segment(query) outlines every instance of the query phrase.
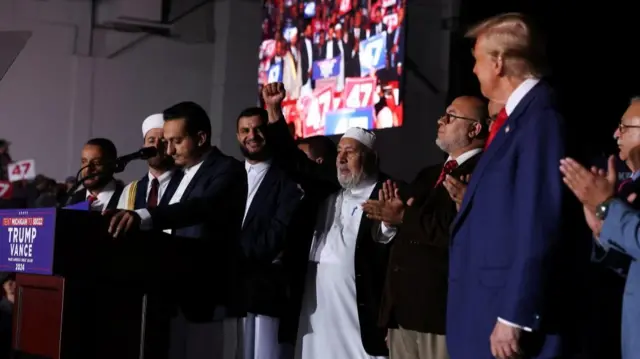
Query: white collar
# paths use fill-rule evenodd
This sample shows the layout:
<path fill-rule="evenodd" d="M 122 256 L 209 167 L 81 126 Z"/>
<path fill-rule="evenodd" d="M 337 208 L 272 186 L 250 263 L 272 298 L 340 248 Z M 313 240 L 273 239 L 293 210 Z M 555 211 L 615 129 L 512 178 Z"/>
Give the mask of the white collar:
<path fill-rule="evenodd" d="M 148 176 L 149 182 L 151 182 L 154 178 L 158 178 L 157 179 L 160 184 L 170 181 L 171 177 L 172 177 L 173 171 L 171 170 L 165 172 L 159 176 L 158 177 L 154 177 L 149 171 Z"/>
<path fill-rule="evenodd" d="M 269 168 L 271 164 L 271 160 L 268 160 L 254 164 L 251 164 L 245 160 L 245 169 L 248 173 L 250 169 L 253 169 L 254 171 L 261 172 Z"/>
<path fill-rule="evenodd" d="M 109 195 L 110 195 L 114 192 L 116 188 L 116 184 L 115 180 L 111 180 L 95 197 L 96 197 L 101 200 L 104 196 Z M 86 197 L 84 198 L 88 199 L 92 194 L 87 188 L 86 190 Z"/>
<path fill-rule="evenodd" d="M 505 110 L 508 116 L 510 116 L 520 102 L 532 88 L 538 84 L 540 80 L 536 78 L 529 78 L 522 82 L 512 93 L 507 100 L 505 106 Z"/>
<path fill-rule="evenodd" d="M 476 148 L 467 151 L 462 154 L 456 158 L 455 157 L 456 162 L 459 166 L 469 159 L 482 151 L 482 149 L 480 148 Z M 450 155 L 445 163 L 455 159 Z"/>

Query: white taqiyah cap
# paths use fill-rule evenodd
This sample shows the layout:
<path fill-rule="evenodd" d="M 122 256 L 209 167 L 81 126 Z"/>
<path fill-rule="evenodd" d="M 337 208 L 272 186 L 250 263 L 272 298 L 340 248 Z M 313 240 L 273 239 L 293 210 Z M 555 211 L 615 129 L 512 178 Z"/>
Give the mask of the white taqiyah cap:
<path fill-rule="evenodd" d="M 144 138 L 148 132 L 152 129 L 162 129 L 164 124 L 164 118 L 162 114 L 153 114 L 145 119 L 142 125 L 142 129 L 143 137 Z"/>
<path fill-rule="evenodd" d="M 359 127 L 352 127 L 347 130 L 341 138 L 350 138 L 354 139 L 358 141 L 370 149 L 374 148 L 376 137 L 374 133 L 370 131 L 363 129 Z"/>

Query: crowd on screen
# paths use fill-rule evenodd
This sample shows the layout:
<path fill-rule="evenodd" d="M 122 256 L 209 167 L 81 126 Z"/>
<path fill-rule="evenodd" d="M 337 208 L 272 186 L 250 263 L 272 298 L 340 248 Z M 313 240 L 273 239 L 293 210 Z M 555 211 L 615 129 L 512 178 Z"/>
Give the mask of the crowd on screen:
<path fill-rule="evenodd" d="M 263 38 L 259 54 L 259 86 L 272 82 L 282 81 L 288 89 L 284 107 L 289 122 L 295 126 L 295 133 L 299 138 L 320 134 L 333 134 L 332 129 L 324 129 L 324 113 L 345 108 L 356 109 L 371 107 L 375 114 L 372 125 L 362 126 L 372 129 L 396 127 L 402 124 L 402 112 L 400 86 L 404 54 L 404 12 L 407 0 L 265 0 L 264 5 Z M 365 49 L 366 54 L 361 54 L 361 43 L 375 38 L 379 46 L 373 51 Z M 378 60 L 371 59 L 370 53 L 376 54 Z M 351 95 L 354 85 L 357 90 Z"/>
<path fill-rule="evenodd" d="M 282 109 L 288 93 L 286 82 L 264 83 L 261 92 L 264 107 L 250 107 L 237 114 L 237 140 L 245 161 L 230 158 L 211 144 L 211 123 L 204 109 L 192 102 L 181 102 L 143 120 L 141 142 L 159 150 L 140 179 L 124 186 L 113 177 L 117 149 L 109 139 L 97 138 L 87 141 L 80 154 L 84 177 L 93 173 L 67 203 L 88 202 L 89 209 L 103 213 L 111 223 L 110 232 L 116 239 L 131 230 L 161 230 L 178 237 L 205 239 L 211 246 L 194 268 L 210 287 L 184 285 L 177 296 L 148 301 L 172 310 L 156 310 L 153 314 L 170 319 L 169 355 L 170 359 L 374 359 L 482 359 L 487 358 L 640 359 L 640 304 L 633 295 L 640 285 L 638 268 L 640 215 L 636 203 L 640 162 L 640 99 L 633 99 L 614 133 L 619 149 L 618 157 L 599 159 L 598 167 L 586 167 L 566 156 L 562 122 L 544 78 L 545 56 L 536 28 L 522 14 L 510 13 L 489 18 L 466 33 L 474 41 L 475 69 L 484 98 L 460 95 L 442 110 L 435 142 L 447 160 L 418 170 L 414 181 L 402 182 L 380 172 L 375 132 L 356 127 L 348 128 L 336 145 L 324 135 L 294 140 Z M 11 279 L 3 278 L 10 293 Z M 281 9 L 288 1 L 273 4 Z"/>

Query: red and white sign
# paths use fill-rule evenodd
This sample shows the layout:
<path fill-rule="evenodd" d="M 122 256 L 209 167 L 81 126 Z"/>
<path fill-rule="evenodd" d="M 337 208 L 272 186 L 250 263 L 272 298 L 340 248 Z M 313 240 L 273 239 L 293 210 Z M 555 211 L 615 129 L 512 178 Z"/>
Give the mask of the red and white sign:
<path fill-rule="evenodd" d="M 376 78 L 347 78 L 345 81 L 344 90 L 342 94 L 343 98 L 343 107 L 346 108 L 355 109 L 368 107 L 374 105 L 374 94 L 376 87 Z"/>
<path fill-rule="evenodd" d="M 12 183 L 9 181 L 2 180 L 1 182 L 0 180 L 0 198 L 3 199 L 11 199 L 12 197 L 12 193 L 13 189 L 12 187 Z"/>
<path fill-rule="evenodd" d="M 8 173 L 9 181 L 13 182 L 17 181 L 26 180 L 30 180 L 35 179 L 36 175 L 35 164 L 35 160 L 29 159 L 31 160 L 24 160 L 12 163 L 8 165 Z"/>

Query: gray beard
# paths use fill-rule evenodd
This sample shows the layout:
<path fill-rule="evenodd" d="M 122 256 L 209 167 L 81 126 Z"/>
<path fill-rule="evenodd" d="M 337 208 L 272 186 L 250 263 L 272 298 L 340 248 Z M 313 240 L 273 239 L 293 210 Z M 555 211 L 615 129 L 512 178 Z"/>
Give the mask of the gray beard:
<path fill-rule="evenodd" d="M 435 142 L 438 147 L 444 152 L 448 154 L 450 154 L 456 150 L 464 147 L 470 144 L 465 139 L 461 139 L 457 141 L 453 141 L 450 143 L 446 143 L 442 141 L 438 138 L 436 138 Z"/>
<path fill-rule="evenodd" d="M 367 177 L 364 174 L 364 172 L 360 172 L 359 174 L 355 175 L 351 174 L 345 177 L 341 176 L 338 170 L 337 180 L 344 189 L 352 189 L 362 182 L 362 180 Z"/>

